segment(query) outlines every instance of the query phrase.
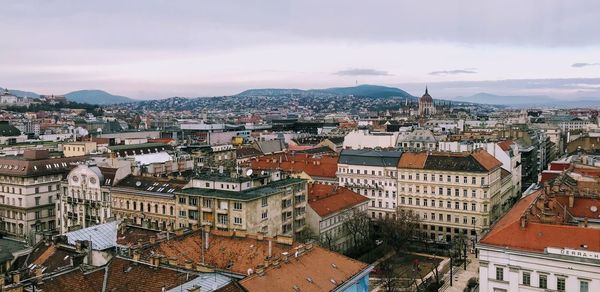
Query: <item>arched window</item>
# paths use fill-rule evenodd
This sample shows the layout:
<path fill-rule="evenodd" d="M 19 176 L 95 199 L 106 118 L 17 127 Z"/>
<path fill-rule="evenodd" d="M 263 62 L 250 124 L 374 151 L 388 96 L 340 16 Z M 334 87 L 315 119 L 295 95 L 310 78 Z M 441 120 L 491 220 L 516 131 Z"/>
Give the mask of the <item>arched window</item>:
<path fill-rule="evenodd" d="M 126 204 L 126 208 L 129 209 L 130 209 L 130 203 L 127 199 Z"/>
<path fill-rule="evenodd" d="M 158 206 L 159 205 L 155 204 L 154 209 L 154 213 L 158 213 Z"/>
<path fill-rule="evenodd" d="M 174 214 L 174 209 L 172 205 L 170 208 L 170 215 L 173 216 Z"/>
<path fill-rule="evenodd" d="M 162 214 L 166 214 L 166 208 L 164 204 L 162 207 Z"/>
<path fill-rule="evenodd" d="M 133 210 L 137 210 L 137 203 L 135 200 L 133 203 Z"/>

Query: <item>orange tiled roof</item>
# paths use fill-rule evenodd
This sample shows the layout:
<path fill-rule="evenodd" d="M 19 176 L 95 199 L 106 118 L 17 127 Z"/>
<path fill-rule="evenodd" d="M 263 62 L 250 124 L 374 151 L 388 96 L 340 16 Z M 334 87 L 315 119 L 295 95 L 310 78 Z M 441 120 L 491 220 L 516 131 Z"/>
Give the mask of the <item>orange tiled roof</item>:
<path fill-rule="evenodd" d="M 428 153 L 426 152 L 404 152 L 401 156 L 398 165 L 398 167 L 403 168 L 409 168 L 420 169 L 424 168 L 426 160 L 427 160 Z"/>
<path fill-rule="evenodd" d="M 345 209 L 351 208 L 363 202 L 370 201 L 367 197 L 361 195 L 347 188 L 330 185 L 320 184 L 309 184 L 308 201 L 311 209 L 312 209 L 321 217 L 325 217 L 329 215 Z"/>
<path fill-rule="evenodd" d="M 578 249 L 583 245 L 587 245 L 589 251 L 600 251 L 600 229 L 561 224 L 563 214 L 558 213 L 558 216 L 553 223 L 544 223 L 534 219 L 538 217 L 535 210 L 538 202 L 544 195 L 542 189 L 522 199 L 492 227 L 489 233 L 484 236 L 480 243 L 502 247 L 539 252 L 543 252 L 546 247 L 557 247 Z M 521 217 L 528 218 L 524 228 L 521 227 Z M 556 209 L 561 209 L 558 204 Z M 536 215 L 531 215 L 532 211 Z"/>
<path fill-rule="evenodd" d="M 509 150 L 511 145 L 515 143 L 511 140 L 505 140 L 498 143 L 497 143 L 500 148 L 504 151 L 508 151 Z"/>
<path fill-rule="evenodd" d="M 256 160 L 252 160 L 251 164 L 253 169 L 280 169 L 287 172 L 297 173 L 304 172 L 310 176 L 321 177 L 336 178 L 337 166 L 337 157 L 331 156 L 325 156 L 317 157 L 307 154 L 296 154 L 280 153 L 282 154 L 277 154 L 262 156 Z"/>
<path fill-rule="evenodd" d="M 253 269 L 258 265 L 264 263 L 265 259 L 268 255 L 269 239 L 260 240 L 249 236 L 244 238 L 218 235 L 226 233 L 213 230 L 210 234 L 209 239 L 209 247 L 204 253 L 205 264 L 209 266 L 224 270 L 228 270 L 240 274 L 246 274 L 249 268 Z M 195 232 L 184 236 L 177 237 L 167 241 L 162 241 L 144 250 L 143 257 L 148 257 L 153 253 L 168 257 L 175 257 L 179 265 L 184 265 L 186 260 L 190 260 L 195 263 L 201 263 L 201 248 L 202 240 L 200 232 Z M 292 246 L 277 243 L 275 240 L 272 240 L 272 255 L 279 255 L 284 252 L 289 250 Z"/>
<path fill-rule="evenodd" d="M 244 279 L 238 283 L 248 291 L 292 291 L 300 289 L 296 291 L 331 291 L 344 283 L 361 272 L 368 268 L 367 264 L 354 260 L 337 253 L 316 246 L 296 257 L 291 253 L 288 262 L 281 262 L 278 268 L 271 266 L 265 270 L 264 275 L 255 274 Z"/>
<path fill-rule="evenodd" d="M 489 171 L 495 168 L 500 167 L 501 167 L 502 163 L 497 159 L 486 151 L 483 150 L 473 151 L 472 155 L 481 165 Z"/>

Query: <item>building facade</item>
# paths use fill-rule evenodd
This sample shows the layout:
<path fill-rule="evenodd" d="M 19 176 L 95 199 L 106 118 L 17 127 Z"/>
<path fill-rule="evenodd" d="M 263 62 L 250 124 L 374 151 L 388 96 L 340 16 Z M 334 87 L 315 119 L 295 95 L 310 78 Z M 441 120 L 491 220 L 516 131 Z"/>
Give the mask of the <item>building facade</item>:
<path fill-rule="evenodd" d="M 82 162 L 81 158 L 74 157 L 68 158 L 50 158 L 47 150 L 26 150 L 22 156 L 4 157 L 0 159 L 0 232 L 13 237 L 28 239 L 32 242 L 36 242 L 44 233 L 56 231 L 57 227 L 55 202 L 59 199 L 61 181 L 75 164 Z"/>
<path fill-rule="evenodd" d="M 490 224 L 491 218 L 492 202 L 496 196 L 500 195 L 502 187 L 501 163 L 482 149 L 471 153 L 431 153 L 425 152 L 403 153 L 398 164 L 398 206 L 419 216 L 422 224 L 421 229 L 423 235 L 431 240 L 442 241 L 451 241 L 455 236 L 462 234 L 474 238 L 487 230 Z M 510 184 L 510 178 L 504 182 Z"/>
<path fill-rule="evenodd" d="M 190 183 L 179 192 L 176 192 L 176 199 L 177 224 L 179 228 L 199 226 L 207 226 L 219 230 L 238 230 L 245 231 L 250 234 L 262 234 L 266 236 L 274 236 L 281 235 L 294 236 L 306 229 L 307 184 L 305 180 L 296 178 L 288 178 L 283 172 L 275 171 L 251 175 L 209 174 L 200 174 L 193 178 Z"/>
<path fill-rule="evenodd" d="M 368 210 L 369 214 L 372 218 L 377 218 L 392 217 L 396 216 L 397 200 L 397 165 L 400 158 L 401 152 L 397 151 L 378 151 L 364 149 L 366 150 L 343 150 L 340 155 L 338 162 L 338 172 L 339 186 L 346 187 L 357 193 L 367 197 L 370 199 Z"/>

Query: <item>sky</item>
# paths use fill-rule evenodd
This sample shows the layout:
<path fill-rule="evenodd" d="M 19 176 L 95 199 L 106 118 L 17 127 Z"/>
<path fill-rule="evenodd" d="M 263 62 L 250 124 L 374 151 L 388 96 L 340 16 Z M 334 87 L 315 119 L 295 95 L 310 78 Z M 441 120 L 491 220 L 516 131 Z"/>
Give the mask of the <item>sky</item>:
<path fill-rule="evenodd" d="M 0 9 L 0 86 L 46 94 L 61 94 L 80 89 L 101 89 L 116 94 L 142 99 L 182 96 L 191 97 L 235 94 L 250 88 L 299 88 L 303 89 L 374 84 L 399 87 L 419 96 L 427 83 L 433 97 L 451 98 L 485 92 L 501 95 L 543 95 L 566 100 L 600 98 L 600 1 L 557 0 L 461 0 L 431 1 L 427 0 L 365 1 L 346 0 L 312 1 L 257 0 L 253 1 L 115 1 L 111 0 L 69 1 L 48 0 L 38 1 L 3 0 Z"/>

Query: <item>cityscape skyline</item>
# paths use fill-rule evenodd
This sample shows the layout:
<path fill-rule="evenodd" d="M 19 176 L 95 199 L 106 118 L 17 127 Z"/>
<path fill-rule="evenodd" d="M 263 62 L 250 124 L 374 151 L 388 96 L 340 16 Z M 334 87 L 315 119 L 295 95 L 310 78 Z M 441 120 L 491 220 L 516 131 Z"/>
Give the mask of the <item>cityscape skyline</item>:
<path fill-rule="evenodd" d="M 433 3 L 429 1 L 390 3 L 383 1 L 372 4 L 332 2 L 281 3 L 269 1 L 256 5 L 241 2 L 175 5 L 158 2 L 108 2 L 83 4 L 71 1 L 29 2 L 8 1 L 1 9 L 0 32 L 4 37 L 0 62 L 0 86 L 49 94 L 60 94 L 81 89 L 100 89 L 138 99 L 232 95 L 251 88 L 296 88 L 305 89 L 374 84 L 398 87 L 418 96 L 426 83 L 435 89 L 435 96 L 451 98 L 485 92 L 501 95 L 539 95 L 568 100 L 600 97 L 600 40 L 594 28 L 600 25 L 599 4 L 582 1 L 532 2 L 528 4 L 512 1 Z"/>

